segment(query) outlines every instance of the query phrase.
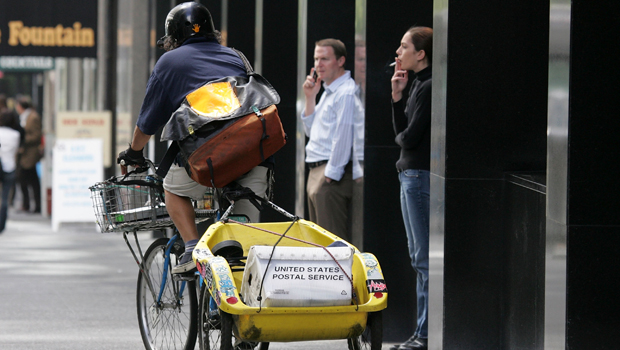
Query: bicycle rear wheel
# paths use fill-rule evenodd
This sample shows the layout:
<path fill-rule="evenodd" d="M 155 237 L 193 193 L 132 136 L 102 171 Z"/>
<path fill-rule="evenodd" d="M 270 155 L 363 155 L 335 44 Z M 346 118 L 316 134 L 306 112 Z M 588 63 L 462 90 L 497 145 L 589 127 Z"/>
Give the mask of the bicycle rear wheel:
<path fill-rule="evenodd" d="M 197 328 L 197 308 L 196 285 L 194 281 L 174 281 L 171 272 L 172 265 L 178 262 L 179 257 L 183 251 L 183 245 L 175 242 L 170 253 L 170 259 L 166 262 L 166 251 L 169 238 L 160 238 L 151 244 L 144 255 L 144 270 L 145 276 L 140 272 L 137 283 L 137 310 L 139 327 L 146 350 L 193 350 L 195 345 Z M 149 287 L 149 280 L 155 293 L 154 295 Z M 162 297 L 157 297 L 160 292 Z"/>
<path fill-rule="evenodd" d="M 233 350 L 233 330 L 232 332 L 233 323 L 232 316 L 218 309 L 213 300 L 206 285 L 203 285 L 200 292 L 199 309 L 199 327 L 198 332 L 199 346 L 200 350 Z"/>

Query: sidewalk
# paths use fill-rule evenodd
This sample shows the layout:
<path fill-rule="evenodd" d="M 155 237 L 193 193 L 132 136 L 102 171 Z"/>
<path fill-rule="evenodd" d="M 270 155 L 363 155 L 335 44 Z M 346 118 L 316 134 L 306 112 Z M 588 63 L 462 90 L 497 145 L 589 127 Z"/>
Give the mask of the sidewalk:
<path fill-rule="evenodd" d="M 52 232 L 50 220 L 39 215 L 10 211 L 6 229 L 0 236 L 0 344 L 0 348 L 16 350 L 43 349 L 57 350 L 88 349 L 143 349 L 136 319 L 135 292 L 137 268 L 120 234 L 102 234 L 96 231 L 95 224 L 63 227 L 59 232 Z M 147 237 L 140 237 L 145 239 L 144 244 L 150 243 Z"/>

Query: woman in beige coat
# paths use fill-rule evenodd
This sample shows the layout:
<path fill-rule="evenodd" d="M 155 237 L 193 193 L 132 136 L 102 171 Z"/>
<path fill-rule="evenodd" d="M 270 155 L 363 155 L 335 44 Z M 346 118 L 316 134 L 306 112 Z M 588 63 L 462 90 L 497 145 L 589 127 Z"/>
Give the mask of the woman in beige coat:
<path fill-rule="evenodd" d="M 41 118 L 33 107 L 29 98 L 25 96 L 17 97 L 16 110 L 20 115 L 20 123 L 25 131 L 24 143 L 20 149 L 19 164 L 20 168 L 19 175 L 19 180 L 22 192 L 22 210 L 26 211 L 30 211 L 30 195 L 29 188 L 32 188 L 32 192 L 35 202 L 34 213 L 41 213 L 41 206 L 40 181 L 36 170 L 36 166 L 42 156 L 41 148 L 42 128 Z"/>

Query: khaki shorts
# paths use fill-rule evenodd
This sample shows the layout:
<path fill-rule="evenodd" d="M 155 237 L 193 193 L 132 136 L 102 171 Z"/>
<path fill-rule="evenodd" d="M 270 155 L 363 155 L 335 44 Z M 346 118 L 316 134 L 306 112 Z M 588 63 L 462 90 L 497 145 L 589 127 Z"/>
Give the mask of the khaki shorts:
<path fill-rule="evenodd" d="M 164 179 L 163 186 L 165 190 L 181 197 L 188 197 L 197 200 L 202 199 L 207 187 L 202 185 L 191 179 L 184 168 L 177 165 L 173 163 Z"/>
<path fill-rule="evenodd" d="M 173 163 L 164 180 L 163 186 L 165 190 L 178 196 L 191 198 L 197 200 L 202 199 L 207 187 L 200 184 L 191 179 L 184 168 Z M 261 166 L 257 166 L 247 173 L 239 177 L 236 181 L 241 186 L 250 188 L 260 197 L 265 198 L 268 187 L 268 168 Z M 259 222 L 259 211 L 247 200 L 240 200 L 235 205 L 233 214 L 244 214 L 248 216 L 252 222 Z"/>

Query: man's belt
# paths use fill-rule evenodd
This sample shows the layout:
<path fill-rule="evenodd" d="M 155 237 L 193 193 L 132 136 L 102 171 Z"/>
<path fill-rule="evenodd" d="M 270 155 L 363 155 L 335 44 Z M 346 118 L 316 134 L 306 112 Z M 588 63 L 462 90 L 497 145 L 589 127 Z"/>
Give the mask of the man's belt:
<path fill-rule="evenodd" d="M 329 161 L 325 160 L 321 160 L 323 161 L 311 162 L 306 163 L 306 164 L 310 170 L 311 169 L 318 167 L 327 163 Z"/>

